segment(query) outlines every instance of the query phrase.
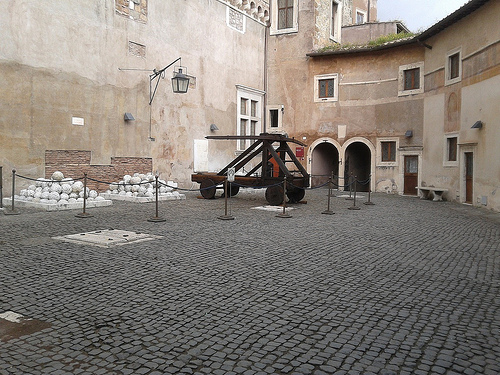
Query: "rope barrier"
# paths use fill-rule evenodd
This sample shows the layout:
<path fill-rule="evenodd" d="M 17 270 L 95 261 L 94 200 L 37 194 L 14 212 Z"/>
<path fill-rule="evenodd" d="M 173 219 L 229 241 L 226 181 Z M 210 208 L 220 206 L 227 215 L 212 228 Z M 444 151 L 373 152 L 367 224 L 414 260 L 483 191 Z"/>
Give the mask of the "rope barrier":
<path fill-rule="evenodd" d="M 353 206 L 348 208 L 351 210 L 357 210 L 361 209 L 356 205 L 357 184 L 366 185 L 371 182 L 371 174 L 364 180 L 359 180 L 352 174 L 346 177 L 342 177 L 333 175 L 329 176 L 325 175 L 312 175 L 309 177 L 328 177 L 328 181 L 313 187 L 309 187 L 297 186 L 293 184 L 293 180 L 289 182 L 285 176 L 282 181 L 272 184 L 260 186 L 255 186 L 240 184 L 234 181 L 228 184 L 227 176 L 222 183 L 215 183 L 210 186 L 195 188 L 195 181 L 190 189 L 180 188 L 177 186 L 172 186 L 159 179 L 157 174 L 154 181 L 149 179 L 134 183 L 122 181 L 118 182 L 110 182 L 88 177 L 86 172 L 83 177 L 75 178 L 65 178 L 61 180 L 38 178 L 37 179 L 21 175 L 17 175 L 19 178 L 40 183 L 46 183 L 50 186 L 54 183 L 71 183 L 77 181 L 83 180 L 84 184 L 83 191 L 83 212 L 74 216 L 81 217 L 93 217 L 86 212 L 86 203 L 88 196 L 88 190 L 87 183 L 89 180 L 97 183 L 118 186 L 123 189 L 127 186 L 138 186 L 151 184 L 156 190 L 156 209 L 155 216 L 151 217 L 148 221 L 157 222 L 163 222 L 167 220 L 159 216 L 159 187 L 163 186 L 173 190 L 188 191 L 202 191 L 217 188 L 224 186 L 225 192 L 232 187 L 239 187 L 255 189 L 266 189 L 278 186 L 283 186 L 283 212 L 276 217 L 292 217 L 286 211 L 286 196 L 290 191 L 287 192 L 287 185 L 293 189 L 310 190 L 319 189 L 329 185 L 328 202 L 328 206 L 326 211 L 322 212 L 324 214 L 335 214 L 330 209 L 330 200 L 332 187 L 350 189 L 354 185 L 354 199 Z M 16 172 L 13 168 L 12 187 L 12 209 L 4 214 L 20 214 L 15 210 L 14 203 L 14 196 Z M 226 220 L 231 220 L 235 218 L 228 213 L 228 198 L 233 194 L 225 194 L 225 214 L 218 218 Z M 365 202 L 366 205 L 374 205 L 371 201 L 371 190 L 368 190 L 368 202 Z M 2 186 L 1 175 L 2 167 L 0 167 L 0 190 Z M 333 181 L 346 180 L 344 184 L 339 184 Z"/>
<path fill-rule="evenodd" d="M 79 178 L 66 178 L 62 180 L 44 179 L 42 178 L 36 179 L 16 174 L 16 177 L 36 182 L 55 183 L 62 183 L 66 182 L 83 180 L 84 178 L 83 176 Z"/>
<path fill-rule="evenodd" d="M 215 184 L 211 186 L 203 188 L 192 188 L 188 189 L 184 188 L 174 187 L 160 181 L 159 180 L 159 184 L 172 189 L 176 190 L 192 192 L 193 191 L 207 190 L 211 189 L 216 188 L 223 185 L 223 183 Z"/>
<path fill-rule="evenodd" d="M 348 180 L 351 176 L 344 177 L 333 175 L 310 175 L 310 177 L 330 177 L 328 181 L 317 186 L 311 187 L 305 187 L 294 185 L 293 182 L 289 182 L 290 186 L 296 189 L 309 190 L 321 189 L 331 183 L 333 187 L 338 188 L 342 187 L 345 189 L 352 187 L 356 183 L 363 185 L 368 184 L 371 180 L 371 174 L 367 179 L 360 181 L 355 179 L 345 184 L 339 184 L 329 180 L 333 177 L 336 180 L 341 179 Z M 209 190 L 215 188 L 221 188 L 225 184 L 219 183 L 206 187 L 188 188 L 182 188 L 170 185 L 158 180 L 158 184 L 174 190 L 190 192 Z M 104 181 L 86 176 L 88 180 L 101 184 L 123 186 L 138 186 L 150 184 L 154 185 L 157 181 L 142 181 L 138 183 L 131 183 L 129 182 L 125 183 L 124 181 L 116 182 Z M 23 179 L 36 182 L 49 183 L 53 183 L 57 182 L 62 183 L 66 182 L 83 180 L 85 176 L 74 178 L 66 178 L 63 180 L 59 181 L 51 179 L 45 179 L 39 178 L 37 179 L 17 174 L 16 176 Z M 267 189 L 276 186 L 280 186 L 285 183 L 281 181 L 274 184 L 257 186 L 252 186 L 241 184 L 234 182 L 230 185 L 244 188 L 259 189 Z"/>
<path fill-rule="evenodd" d="M 3 209 L 3 166 L 0 166 L 0 209 Z"/>

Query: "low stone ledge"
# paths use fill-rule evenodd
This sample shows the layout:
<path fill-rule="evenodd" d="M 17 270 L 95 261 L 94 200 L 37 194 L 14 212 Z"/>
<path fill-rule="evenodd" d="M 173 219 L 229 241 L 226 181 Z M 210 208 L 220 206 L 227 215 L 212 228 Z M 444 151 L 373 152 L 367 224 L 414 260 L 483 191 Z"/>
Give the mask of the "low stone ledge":
<path fill-rule="evenodd" d="M 38 202 L 23 200 L 15 199 L 14 205 L 17 207 L 34 208 L 43 210 L 48 211 L 57 211 L 77 209 L 83 209 L 83 202 L 67 203 L 50 203 Z M 86 208 L 103 207 L 112 205 L 112 201 L 107 199 L 102 200 L 87 200 L 86 204 Z M 3 201 L 4 208 L 11 207 L 12 203 L 12 198 L 4 198 Z"/>
<path fill-rule="evenodd" d="M 99 195 L 107 200 L 115 200 L 131 202 L 136 203 L 143 203 L 156 202 L 156 196 L 150 197 L 145 197 L 131 196 L 116 194 L 102 193 Z M 159 194 L 158 199 L 160 201 L 178 200 L 182 200 L 186 199 L 186 195 L 175 192 L 166 192 L 168 193 Z"/>

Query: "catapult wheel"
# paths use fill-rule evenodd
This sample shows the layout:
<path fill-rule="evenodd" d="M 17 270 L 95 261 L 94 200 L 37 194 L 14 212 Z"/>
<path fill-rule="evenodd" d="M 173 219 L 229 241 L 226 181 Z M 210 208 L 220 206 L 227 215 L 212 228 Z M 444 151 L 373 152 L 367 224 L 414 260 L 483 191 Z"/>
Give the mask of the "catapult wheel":
<path fill-rule="evenodd" d="M 281 205 L 283 202 L 283 188 L 279 185 L 274 185 L 276 186 L 271 186 L 266 189 L 265 195 L 267 202 L 271 205 Z"/>
<path fill-rule="evenodd" d="M 289 199 L 290 203 L 297 203 L 301 201 L 304 198 L 305 194 L 305 190 L 299 188 L 293 187 L 289 189 L 288 188 L 286 194 Z"/>
<path fill-rule="evenodd" d="M 204 179 L 200 184 L 200 192 L 204 199 L 212 199 L 214 198 L 216 193 L 216 189 L 214 181 L 211 179 Z"/>

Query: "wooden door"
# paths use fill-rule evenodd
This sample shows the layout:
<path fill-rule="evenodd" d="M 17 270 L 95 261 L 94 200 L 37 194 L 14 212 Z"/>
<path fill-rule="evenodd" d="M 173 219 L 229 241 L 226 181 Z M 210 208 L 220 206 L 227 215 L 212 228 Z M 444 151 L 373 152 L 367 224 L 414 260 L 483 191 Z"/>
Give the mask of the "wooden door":
<path fill-rule="evenodd" d="M 404 195 L 417 195 L 417 191 L 416 187 L 418 186 L 418 156 L 404 156 L 404 163 L 405 164 L 404 171 Z"/>
<path fill-rule="evenodd" d="M 473 153 L 471 152 L 466 152 L 465 155 L 465 179 L 466 193 L 465 202 L 468 203 L 473 203 Z"/>

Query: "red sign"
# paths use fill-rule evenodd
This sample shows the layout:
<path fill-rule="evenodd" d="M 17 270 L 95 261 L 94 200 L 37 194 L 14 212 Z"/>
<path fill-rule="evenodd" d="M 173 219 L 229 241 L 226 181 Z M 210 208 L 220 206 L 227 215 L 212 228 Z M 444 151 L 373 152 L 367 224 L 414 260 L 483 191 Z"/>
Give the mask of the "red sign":
<path fill-rule="evenodd" d="M 304 147 L 300 146 L 297 146 L 296 149 L 296 157 L 299 158 L 303 158 L 304 156 Z"/>

